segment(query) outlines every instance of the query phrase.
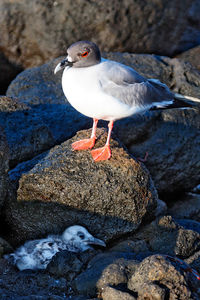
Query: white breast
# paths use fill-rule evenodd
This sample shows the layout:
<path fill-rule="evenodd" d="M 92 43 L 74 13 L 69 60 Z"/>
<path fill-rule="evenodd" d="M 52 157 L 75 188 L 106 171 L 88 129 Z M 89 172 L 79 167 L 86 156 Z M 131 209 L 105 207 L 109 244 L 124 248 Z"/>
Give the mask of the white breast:
<path fill-rule="evenodd" d="M 107 94 L 102 90 L 101 85 L 102 68 L 101 63 L 94 66 L 89 67 L 85 68 L 66 68 L 63 73 L 62 80 L 62 85 L 64 93 L 67 99 L 74 108 L 81 113 L 89 117 L 98 119 L 109 120 L 114 120 L 118 119 L 123 118 L 132 114 L 130 111 L 130 107 L 123 103 L 119 100 Z"/>

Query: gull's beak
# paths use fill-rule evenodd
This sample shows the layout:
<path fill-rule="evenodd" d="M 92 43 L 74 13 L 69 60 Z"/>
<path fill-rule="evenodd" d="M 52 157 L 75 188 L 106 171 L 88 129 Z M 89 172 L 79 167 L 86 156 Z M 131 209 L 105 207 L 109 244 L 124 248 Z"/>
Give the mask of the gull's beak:
<path fill-rule="evenodd" d="M 101 239 L 93 238 L 94 237 L 90 238 L 91 239 L 87 240 L 87 244 L 99 245 L 100 246 L 106 247 L 106 243 L 105 245 L 104 241 L 100 240 Z"/>
<path fill-rule="evenodd" d="M 54 74 L 55 74 L 59 71 L 63 69 L 68 66 L 71 67 L 73 64 L 74 63 L 67 60 L 69 59 L 66 58 L 60 62 L 56 67 L 54 70 Z"/>

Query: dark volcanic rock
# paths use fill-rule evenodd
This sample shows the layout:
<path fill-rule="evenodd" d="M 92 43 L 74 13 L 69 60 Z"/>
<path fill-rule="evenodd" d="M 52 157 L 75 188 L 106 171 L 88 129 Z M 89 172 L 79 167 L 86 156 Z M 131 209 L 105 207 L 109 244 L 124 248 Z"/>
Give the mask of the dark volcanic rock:
<path fill-rule="evenodd" d="M 193 48 L 188 50 L 189 51 L 186 51 L 177 56 L 180 59 L 190 62 L 192 66 L 193 66 L 199 70 L 200 72 L 200 59 L 199 61 L 200 53 L 200 46 L 197 46 Z"/>
<path fill-rule="evenodd" d="M 89 118 L 80 118 L 78 113 L 70 106 L 65 104 L 57 103 L 52 104 L 49 98 L 49 103 L 46 99 L 46 104 L 34 105 L 30 106 L 15 98 L 15 99 L 3 96 L 0 99 L 0 126 L 2 126 L 5 132 L 6 138 L 8 142 L 10 155 L 10 166 L 12 167 L 21 161 L 27 160 L 59 143 L 72 136 L 79 128 L 88 127 Z M 30 99 L 32 99 L 30 95 Z"/>
<path fill-rule="evenodd" d="M 94 162 L 89 151 L 81 151 L 75 152 L 71 150 L 71 143 L 76 140 L 87 137 L 91 134 L 89 131 L 83 131 L 78 133 L 75 137 L 56 147 L 38 157 L 34 167 L 30 160 L 29 171 L 24 169 L 24 163 L 21 164 L 21 175 L 20 174 L 19 165 L 11 174 L 11 179 L 16 180 L 16 176 L 21 176 L 19 182 L 19 187 L 17 193 L 17 204 L 14 193 L 7 203 L 6 214 L 6 218 L 18 240 L 31 239 L 44 234 L 61 230 L 73 224 L 79 224 L 87 227 L 91 233 L 100 238 L 107 240 L 117 235 L 132 231 L 138 228 L 144 218 L 150 220 L 155 216 L 157 201 L 157 194 L 148 172 L 143 166 L 128 155 L 119 145 L 116 141 L 112 140 L 111 144 L 112 152 L 112 158 L 108 161 L 97 163 Z M 101 146 L 106 142 L 106 135 L 103 130 L 98 129 L 97 134 L 100 138 L 97 142 L 96 147 Z"/>
<path fill-rule="evenodd" d="M 133 300 L 137 299 L 137 298 L 127 292 L 122 291 L 114 287 L 108 286 L 106 286 L 103 291 L 101 296 L 103 300 Z"/>
<path fill-rule="evenodd" d="M 122 4 L 120 0 L 111 1 L 107 2 L 103 1 L 70 1 L 61 0 L 37 1 L 33 3 L 27 0 L 17 1 L 2 0 L 0 3 L 0 11 L 1 17 L 0 22 L 1 34 L 0 49 L 8 58 L 21 64 L 25 67 L 29 67 L 41 64 L 52 58 L 60 55 L 66 52 L 66 47 L 73 42 L 80 40 L 92 40 L 100 45 L 102 50 L 107 51 L 124 51 L 154 53 L 169 55 L 183 51 L 199 44 L 200 24 L 199 18 L 200 10 L 199 0 L 179 0 L 164 2 L 162 0 L 154 1 L 135 1 L 127 0 Z"/>
<path fill-rule="evenodd" d="M 148 246 L 149 250 L 155 253 L 159 253 L 166 254 L 174 256 L 188 257 L 192 255 L 200 249 L 200 234 L 197 226 L 190 227 L 191 220 L 185 223 L 181 220 L 175 220 L 170 216 L 165 216 L 159 218 L 148 225 L 144 227 L 135 234 L 134 235 L 134 240 L 145 240 Z"/>
<path fill-rule="evenodd" d="M 192 273 L 185 271 L 181 264 L 179 263 L 171 257 L 158 255 L 154 255 L 144 259 L 140 265 L 130 279 L 128 283 L 128 288 L 133 291 L 138 293 L 138 299 L 186 299 L 192 299 L 196 300 L 200 296 L 198 286 L 199 288 L 199 280 L 196 279 Z"/>
<path fill-rule="evenodd" d="M 0 127 L 0 211 L 1 209 L 1 208 L 4 203 L 5 198 L 7 193 L 8 183 L 8 168 L 9 156 L 9 152 L 6 137 L 5 137 L 3 129 Z"/>

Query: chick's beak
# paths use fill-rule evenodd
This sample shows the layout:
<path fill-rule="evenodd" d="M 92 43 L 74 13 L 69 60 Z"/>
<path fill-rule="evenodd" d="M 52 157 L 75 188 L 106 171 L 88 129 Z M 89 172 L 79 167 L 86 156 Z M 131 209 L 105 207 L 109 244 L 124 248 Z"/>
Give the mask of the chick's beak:
<path fill-rule="evenodd" d="M 69 59 L 66 58 L 60 62 L 56 67 L 54 70 L 54 74 L 55 74 L 59 71 L 63 69 L 68 66 L 71 67 L 73 64 L 74 63 L 67 60 Z"/>
<path fill-rule="evenodd" d="M 87 241 L 87 244 L 99 245 L 100 246 L 106 247 L 106 243 L 105 245 L 104 241 L 101 240 L 96 238 L 91 238 L 91 239 Z"/>

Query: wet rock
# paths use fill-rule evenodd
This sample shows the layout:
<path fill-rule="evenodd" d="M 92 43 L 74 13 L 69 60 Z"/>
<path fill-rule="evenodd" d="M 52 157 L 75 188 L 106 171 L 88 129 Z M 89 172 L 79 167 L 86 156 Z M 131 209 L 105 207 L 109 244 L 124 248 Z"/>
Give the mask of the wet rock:
<path fill-rule="evenodd" d="M 6 196 L 9 183 L 8 174 L 8 169 L 9 155 L 7 141 L 4 133 L 3 128 L 0 127 L 0 210 L 4 203 Z M 0 106 L 1 108 L 1 104 Z M 0 114 L 1 116 L 1 112 Z"/>
<path fill-rule="evenodd" d="M 185 110 L 175 109 L 147 113 L 141 116 L 130 117 L 116 122 L 114 128 L 116 134 L 134 156 L 143 158 L 147 152 L 149 157 L 145 163 L 151 174 L 159 192 L 163 194 L 186 190 L 190 190 L 199 183 L 199 168 L 200 154 L 198 150 L 200 146 L 199 130 L 200 126 L 199 113 L 200 107 Z M 77 130 L 92 126 L 87 123 L 89 119 L 84 117 L 77 112 L 70 106 L 65 109 L 65 101 L 61 86 L 61 73 L 57 76 L 52 75 L 55 66 L 61 58 L 45 65 L 22 72 L 11 84 L 6 95 L 17 97 L 29 104 L 38 104 L 37 117 L 38 115 L 38 110 L 43 112 L 39 114 L 37 125 L 42 124 L 46 125 L 53 136 L 52 140 L 58 143 L 72 136 Z M 200 98 L 200 73 L 193 69 L 190 64 L 174 59 L 152 55 L 139 55 L 126 53 L 122 54 L 118 53 L 108 53 L 103 56 L 131 66 L 143 75 L 148 77 L 158 78 L 174 90 L 174 91 Z M 45 105 L 44 102 L 50 103 Z"/>
<path fill-rule="evenodd" d="M 178 0 L 165 3 L 160 0 L 155 3 L 154 1 L 134 1 L 128 0 L 122 6 L 120 1 L 109 1 L 108 3 L 103 1 L 93 2 L 87 1 L 83 3 L 82 1 L 75 2 L 71 0 L 67 2 L 63 0 L 55 1 L 40 1 L 33 4 L 28 0 L 13 2 L 3 0 L 0 4 L 1 21 L 0 19 L 1 36 L 0 49 L 10 59 L 23 65 L 23 67 L 30 67 L 41 64 L 50 59 L 66 52 L 66 47 L 73 42 L 83 39 L 96 41 L 102 49 L 106 51 L 114 50 L 119 51 L 144 52 L 171 55 L 178 53 L 195 46 L 199 43 L 199 16 L 200 8 L 198 0 L 192 1 L 184 0 Z"/>
<path fill-rule="evenodd" d="M 139 266 L 130 279 L 128 283 L 128 288 L 133 291 L 138 293 L 138 299 L 161 299 L 163 300 L 167 298 L 170 299 L 198 299 L 199 295 L 199 281 L 194 277 L 192 273 L 184 271 L 181 264 L 166 256 L 157 255 L 153 255 L 144 259 Z"/>
<path fill-rule="evenodd" d="M 138 162 L 129 156 L 116 140 L 111 140 L 112 158 L 108 161 L 97 163 L 94 162 L 89 151 L 72 151 L 71 147 L 71 143 L 76 140 L 90 137 L 91 131 L 81 131 L 73 138 L 43 154 L 38 156 L 34 166 L 30 163 L 30 168 L 26 165 L 27 170 L 24 170 L 24 163 L 21 164 L 21 174 L 18 166 L 15 171 L 13 170 L 10 175 L 16 181 L 16 174 L 19 180 L 19 187 L 17 191 L 17 201 L 15 193 L 10 196 L 5 209 L 6 220 L 10 229 L 11 235 L 20 241 L 27 239 L 33 239 L 42 235 L 55 232 L 62 231 L 68 226 L 76 224 L 83 225 L 95 236 L 106 241 L 115 236 L 123 234 L 137 229 L 143 220 L 150 220 L 154 218 L 157 204 L 157 194 L 147 170 Z M 97 134 L 99 138 L 96 144 L 96 148 L 104 145 L 107 137 L 104 130 L 98 129 Z"/>
<path fill-rule="evenodd" d="M 200 53 L 200 46 L 197 46 L 193 48 L 186 51 L 182 53 L 177 56 L 179 59 L 186 60 L 184 61 L 190 62 L 191 65 L 196 68 L 200 71 L 200 63 L 199 59 Z"/>
<path fill-rule="evenodd" d="M 121 284 L 127 284 L 128 278 L 134 271 L 137 267 L 139 261 L 133 259 L 135 253 L 121 252 L 114 252 L 100 254 L 93 258 L 88 265 L 86 271 L 82 272 L 75 280 L 74 282 L 76 290 L 81 294 L 84 294 L 90 296 L 95 296 L 96 292 L 102 293 L 106 286 L 114 285 L 115 286 Z"/>
<path fill-rule="evenodd" d="M 8 141 L 10 156 L 10 167 L 14 166 L 21 161 L 25 161 L 50 148 L 56 144 L 64 140 L 68 137 L 69 138 L 74 134 L 78 128 L 87 126 L 88 119 L 78 117 L 79 114 L 68 105 L 62 104 L 43 104 L 30 106 L 15 98 L 2 96 L 0 99 L 0 125 L 4 129 L 7 141 Z"/>

